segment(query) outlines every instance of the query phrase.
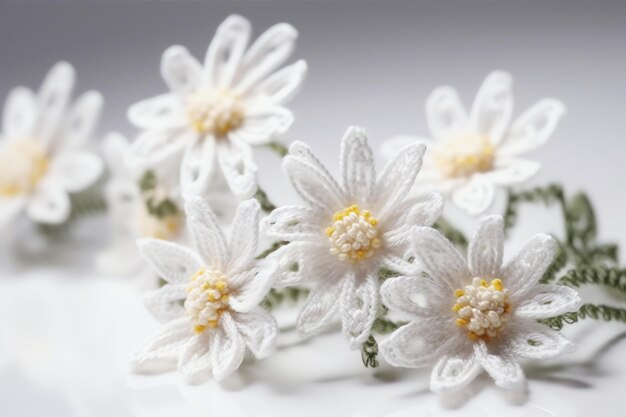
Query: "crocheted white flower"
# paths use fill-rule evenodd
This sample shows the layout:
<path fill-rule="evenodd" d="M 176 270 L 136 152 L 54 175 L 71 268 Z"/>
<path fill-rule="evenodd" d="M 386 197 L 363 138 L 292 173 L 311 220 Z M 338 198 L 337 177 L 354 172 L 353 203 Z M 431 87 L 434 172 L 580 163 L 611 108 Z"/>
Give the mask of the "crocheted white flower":
<path fill-rule="evenodd" d="M 250 145 L 258 145 L 267 143 L 286 131 L 293 122 L 293 114 L 282 105 L 296 92 L 304 77 L 307 67 L 303 60 L 278 70 L 292 52 L 297 34 L 292 26 L 284 23 L 273 26 L 264 33 L 247 49 L 251 28 L 250 23 L 241 16 L 231 15 L 220 25 L 208 49 L 203 66 L 182 46 L 171 46 L 162 56 L 161 73 L 172 92 L 137 103 L 129 109 L 128 116 L 132 123 L 144 130 L 132 147 L 130 158 L 132 164 L 153 164 L 157 161 L 184 153 L 181 170 L 182 192 L 203 193 L 210 187 L 215 171 L 221 171 L 232 191 L 241 198 L 251 197 L 257 189 L 256 169 Z"/>
<path fill-rule="evenodd" d="M 436 193 L 407 198 L 406 194 L 413 185 L 420 168 L 425 146 L 417 143 L 408 146 L 388 163 L 380 175 L 376 175 L 372 151 L 363 130 L 353 127 L 346 132 L 341 144 L 341 169 L 343 184 L 339 185 L 306 145 L 300 142 L 294 142 L 283 162 L 283 167 L 296 190 L 306 203 L 306 207 L 292 206 L 279 207 L 263 220 L 263 226 L 268 236 L 291 242 L 274 254 L 281 260 L 275 286 L 289 286 L 305 281 L 317 282 L 299 315 L 296 326 L 302 335 L 316 334 L 339 313 L 344 332 L 352 349 L 358 348 L 367 338 L 380 306 L 378 274 L 381 268 L 397 269 L 407 246 L 410 229 L 417 225 L 432 225 L 439 216 L 442 208 L 442 197 Z"/>
<path fill-rule="evenodd" d="M 482 213 L 489 208 L 493 201 L 496 186 L 507 187 L 524 182 L 536 174 L 540 167 L 538 163 L 518 157 L 544 144 L 552 134 L 565 110 L 564 104 L 554 99 L 543 99 L 528 109 L 514 121 L 512 121 L 513 108 L 512 79 L 508 73 L 497 71 L 487 76 L 477 95 L 469 116 L 455 91 L 452 87 L 440 87 L 433 91 L 426 103 L 427 122 L 434 140 L 425 159 L 421 180 L 427 181 L 436 190 L 451 194 L 454 203 L 473 215 Z M 424 139 L 407 136 L 402 136 L 385 142 L 381 149 L 382 153 L 389 158 L 408 143 Z"/>
<path fill-rule="evenodd" d="M 216 219 L 207 203 L 198 196 L 187 202 L 186 209 L 188 223 L 195 247 L 195 251 L 174 243 L 151 239 L 140 240 L 140 249 L 157 273 L 169 283 L 146 297 L 146 304 L 157 318 L 167 322 L 162 332 L 147 343 L 131 360 L 135 372 L 159 372 L 176 366 L 188 383 L 200 383 L 212 374 L 216 380 L 221 380 L 236 370 L 241 365 L 246 345 L 258 359 L 272 354 L 277 333 L 276 321 L 268 312 L 258 306 L 269 290 L 276 263 L 270 260 L 260 262 L 255 260 L 258 238 L 259 204 L 254 200 L 243 201 L 238 207 L 233 222 L 231 239 L 227 241 L 222 234 Z"/>
<path fill-rule="evenodd" d="M 520 358 L 542 359 L 556 356 L 573 349 L 573 344 L 558 333 L 535 321 L 578 310 L 581 301 L 575 290 L 565 286 L 538 283 L 555 256 L 555 242 L 549 235 L 540 234 L 531 239 L 511 261 L 502 266 L 504 235 L 502 217 L 490 216 L 481 221 L 470 244 L 467 263 L 449 241 L 433 228 L 417 227 L 412 235 L 411 245 L 418 264 L 423 265 L 424 273 L 415 270 L 412 274 L 388 279 L 381 287 L 382 301 L 392 310 L 408 315 L 411 321 L 396 331 L 381 344 L 381 352 L 391 365 L 411 368 L 435 365 L 431 377 L 431 390 L 438 392 L 459 389 L 467 385 L 484 369 L 498 385 L 505 388 L 519 388 L 525 385 L 525 376 L 518 362 Z"/>
<path fill-rule="evenodd" d="M 68 217 L 71 209 L 68 194 L 83 191 L 94 183 L 102 173 L 104 163 L 94 154 L 83 150 L 90 140 L 98 120 L 102 104 L 102 96 L 94 91 L 85 92 L 71 107 L 69 103 L 76 73 L 70 64 L 61 61 L 48 72 L 38 93 L 24 87 L 18 87 L 12 90 L 6 99 L 0 135 L 0 226 L 6 225 L 25 209 L 30 218 L 36 222 L 56 224 L 64 222 Z"/>

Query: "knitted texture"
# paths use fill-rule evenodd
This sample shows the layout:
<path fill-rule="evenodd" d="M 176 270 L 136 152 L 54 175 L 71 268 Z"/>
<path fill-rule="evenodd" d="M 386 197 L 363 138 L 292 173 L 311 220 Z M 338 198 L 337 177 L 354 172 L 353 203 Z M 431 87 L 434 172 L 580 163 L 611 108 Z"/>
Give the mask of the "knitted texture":
<path fill-rule="evenodd" d="M 279 288 L 307 282 L 315 283 L 298 317 L 297 328 L 302 335 L 312 335 L 318 333 L 338 315 L 341 319 L 343 331 L 352 349 L 358 349 L 368 338 L 380 307 L 378 273 L 383 268 L 395 271 L 406 264 L 402 259 L 408 247 L 410 231 L 415 225 L 432 225 L 441 214 L 442 200 L 438 194 L 432 193 L 407 198 L 406 194 L 411 188 L 420 169 L 425 147 L 421 144 L 409 145 L 377 175 L 372 152 L 363 129 L 351 127 L 341 141 L 340 169 L 342 180 L 341 186 L 306 145 L 300 142 L 294 142 L 283 162 L 283 167 L 306 206 L 280 206 L 261 222 L 266 235 L 289 243 L 269 256 L 279 261 L 275 286 Z"/>
<path fill-rule="evenodd" d="M 167 281 L 166 285 L 146 295 L 146 305 L 158 319 L 166 322 L 161 333 L 146 343 L 133 357 L 131 362 L 135 372 L 161 372 L 176 367 L 188 383 L 201 383 L 211 375 L 217 380 L 221 380 L 235 371 L 242 362 L 246 345 L 258 359 L 272 354 L 278 326 L 269 313 L 258 306 L 268 293 L 276 264 L 273 260 L 257 260 L 259 205 L 255 200 L 243 201 L 238 207 L 233 222 L 231 239 L 226 241 L 214 215 L 205 201 L 198 197 L 189 200 L 185 206 L 195 250 L 170 242 L 148 239 L 139 241 L 140 250 L 156 273 Z"/>
<path fill-rule="evenodd" d="M 489 216 L 481 221 L 469 245 L 467 261 L 443 235 L 431 228 L 418 227 L 412 232 L 411 243 L 412 251 L 417 257 L 415 264 L 420 266 L 414 273 L 389 278 L 381 285 L 382 302 L 391 310 L 410 318 L 409 323 L 401 327 L 379 346 L 386 361 L 395 366 L 412 367 L 434 366 L 431 376 L 431 390 L 438 392 L 461 389 L 468 384 L 484 369 L 499 387 L 518 388 L 525 386 L 525 377 L 519 362 L 520 358 L 542 359 L 557 356 L 572 349 L 573 344 L 556 332 L 537 321 L 577 310 L 582 302 L 574 290 L 566 286 L 538 284 L 554 257 L 555 247 L 553 239 L 547 235 L 538 235 L 531 239 L 509 263 L 503 265 L 503 222 L 501 216 Z"/>

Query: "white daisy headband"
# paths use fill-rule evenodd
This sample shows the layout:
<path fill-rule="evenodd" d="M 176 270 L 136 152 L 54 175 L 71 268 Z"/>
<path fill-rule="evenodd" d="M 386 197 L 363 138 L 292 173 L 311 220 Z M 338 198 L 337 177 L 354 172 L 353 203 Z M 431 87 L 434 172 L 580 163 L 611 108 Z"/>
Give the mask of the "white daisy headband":
<path fill-rule="evenodd" d="M 549 140 L 564 112 L 564 105 L 556 99 L 543 99 L 513 120 L 512 76 L 498 70 L 486 78 L 468 115 L 455 91 L 447 86 L 436 89 L 425 104 L 432 141 L 405 135 L 385 142 L 380 152 L 389 161 L 378 171 L 364 129 L 349 127 L 340 143 L 339 178 L 335 178 L 307 144 L 295 140 L 288 148 L 279 141 L 295 120 L 285 103 L 301 86 L 307 67 L 303 60 L 284 66 L 294 48 L 297 31 L 287 23 L 273 26 L 251 43 L 251 23 L 239 16 L 230 16 L 218 28 L 202 64 L 180 45 L 165 50 L 160 70 L 170 92 L 131 105 L 127 116 L 141 131 L 133 142 L 114 132 L 106 136 L 100 158 L 91 143 L 103 98 L 89 91 L 69 106 L 75 71 L 68 63 L 58 63 L 48 74 L 38 94 L 20 86 L 10 93 L 5 103 L 0 140 L 0 225 L 6 230 L 22 214 L 38 224 L 65 224 L 84 208 L 108 208 L 112 243 L 96 260 L 101 269 L 127 276 L 142 276 L 142 286 L 150 288 L 145 304 L 164 327 L 131 358 L 135 373 L 156 373 L 177 369 L 188 383 L 225 379 L 241 366 L 247 349 L 259 360 L 274 353 L 280 329 L 270 311 L 287 300 L 300 309 L 294 326 L 302 337 L 312 337 L 339 322 L 348 348 L 359 351 L 365 367 L 377 367 L 382 360 L 395 367 L 431 368 L 431 390 L 438 393 L 462 390 L 484 371 L 504 389 L 525 389 L 526 379 L 520 360 L 553 358 L 571 351 L 575 345 L 559 332 L 564 326 L 586 318 L 626 322 L 626 307 L 583 303 L 575 288 L 585 285 L 599 285 L 626 295 L 625 272 L 618 264 L 617 246 L 598 242 L 594 208 L 584 193 L 569 197 L 560 186 L 521 188 L 540 168 L 537 162 L 519 158 Z M 504 262 L 505 235 L 516 223 L 520 203 L 559 205 L 565 230 L 561 236 L 537 235 Z M 283 168 L 302 204 L 278 207 L 258 185 L 253 148 L 267 145 L 282 157 Z M 472 215 L 483 215 L 491 208 L 497 189 L 505 189 L 507 203 L 502 215 L 482 216 L 471 239 L 441 216 L 445 199 Z M 98 182 L 106 164 L 107 176 Z"/>

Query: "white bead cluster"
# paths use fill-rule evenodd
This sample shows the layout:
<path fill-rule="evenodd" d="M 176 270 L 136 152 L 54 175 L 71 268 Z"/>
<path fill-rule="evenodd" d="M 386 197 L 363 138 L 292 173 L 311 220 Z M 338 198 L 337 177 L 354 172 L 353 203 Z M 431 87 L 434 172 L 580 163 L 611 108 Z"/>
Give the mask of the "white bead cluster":
<path fill-rule="evenodd" d="M 508 319 L 510 311 L 510 306 L 508 302 L 508 290 L 504 288 L 500 279 L 494 279 L 488 284 L 486 280 L 479 277 L 475 277 L 470 285 L 466 285 L 463 289 L 457 289 L 454 294 L 457 298 L 452 310 L 456 312 L 457 317 L 456 324 L 467 329 L 469 338 L 475 341 L 481 339 L 486 341 L 497 336 L 499 330 Z"/>
<path fill-rule="evenodd" d="M 337 213 L 333 216 L 334 223 L 325 230 L 331 244 L 330 252 L 336 255 L 342 260 L 359 261 L 372 256 L 375 250 L 381 246 L 381 242 L 378 236 L 377 226 L 378 222 L 368 210 L 361 212 L 357 205 L 353 205 Z"/>
<path fill-rule="evenodd" d="M 200 133 L 211 133 L 217 137 L 224 137 L 228 132 L 241 126 L 244 120 L 244 104 L 240 97 L 236 94 L 229 90 L 209 90 L 196 93 L 190 96 L 187 103 L 187 111 L 192 124 L 195 130 Z"/>
<path fill-rule="evenodd" d="M 438 147 L 434 151 L 435 159 L 440 169 L 445 176 L 451 178 L 466 177 L 479 172 L 483 172 L 492 170 L 495 156 L 495 149 L 488 137 L 480 134 L 472 133 L 462 134 L 446 140 Z"/>
<path fill-rule="evenodd" d="M 0 196 L 13 196 L 27 193 L 33 190 L 48 169 L 49 163 L 46 153 L 38 144 L 33 141 L 22 140 L 13 142 L 0 149 Z"/>
<path fill-rule="evenodd" d="M 203 332 L 207 327 L 214 328 L 218 326 L 220 316 L 228 308 L 229 292 L 225 277 L 218 271 L 212 270 L 200 269 L 193 276 L 187 288 L 188 294 L 184 303 L 184 307 L 188 315 L 190 315 L 194 324 L 194 330 L 197 334 Z"/>

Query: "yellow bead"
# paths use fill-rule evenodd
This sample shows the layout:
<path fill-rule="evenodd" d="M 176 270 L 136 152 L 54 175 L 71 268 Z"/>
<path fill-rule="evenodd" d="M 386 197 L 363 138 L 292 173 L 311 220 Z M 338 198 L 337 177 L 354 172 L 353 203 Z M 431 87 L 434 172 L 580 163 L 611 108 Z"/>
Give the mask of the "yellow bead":
<path fill-rule="evenodd" d="M 491 284 L 496 290 L 501 291 L 503 290 L 503 284 L 501 280 L 499 279 L 495 279 L 491 281 Z"/>
<path fill-rule="evenodd" d="M 462 289 L 456 289 L 454 294 L 456 298 L 463 296 L 465 293 L 466 292 Z"/>

